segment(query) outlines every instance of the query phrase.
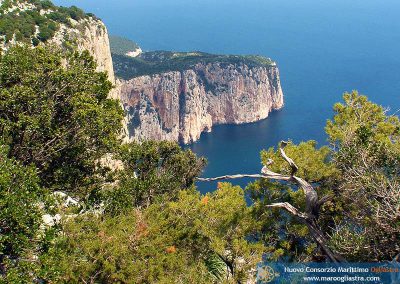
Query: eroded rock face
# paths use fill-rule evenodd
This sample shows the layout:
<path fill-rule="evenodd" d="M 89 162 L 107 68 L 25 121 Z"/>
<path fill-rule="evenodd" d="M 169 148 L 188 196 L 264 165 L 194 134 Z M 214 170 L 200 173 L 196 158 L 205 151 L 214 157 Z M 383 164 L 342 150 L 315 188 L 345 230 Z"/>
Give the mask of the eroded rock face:
<path fill-rule="evenodd" d="M 50 43 L 60 46 L 64 45 L 66 41 L 71 41 L 79 51 L 83 51 L 87 50 L 93 57 L 97 65 L 96 70 L 100 72 L 106 72 L 109 80 L 115 87 L 110 92 L 108 96 L 109 98 L 119 100 L 120 96 L 120 84 L 116 83 L 110 47 L 109 37 L 107 29 L 104 23 L 97 19 L 91 18 L 87 18 L 78 22 L 71 19 L 71 21 L 74 27 L 72 28 L 62 25 L 55 35 L 50 41 Z M 123 128 L 121 137 L 124 142 L 128 142 L 128 136 L 127 123 L 124 119 L 122 123 Z"/>
<path fill-rule="evenodd" d="M 82 50 L 88 50 L 92 55 L 95 59 L 97 63 L 97 67 L 99 71 L 107 72 L 109 79 L 113 84 L 115 81 L 113 66 L 110 48 L 109 38 L 107 30 L 104 24 L 100 21 L 96 21 L 92 24 L 86 25 L 84 29 L 84 36 L 78 40 L 78 49 Z"/>
<path fill-rule="evenodd" d="M 148 76 L 140 76 L 127 81 L 120 81 L 121 92 L 120 97 L 127 114 L 127 120 L 130 140 L 142 141 L 148 139 L 179 141 L 183 143 L 189 143 L 198 140 L 202 132 L 211 130 L 213 125 L 220 124 L 239 124 L 253 122 L 266 118 L 272 110 L 280 109 L 283 105 L 283 93 L 281 88 L 278 68 L 274 65 L 259 67 L 250 67 L 244 64 L 215 63 L 203 64 L 199 63 L 192 68 L 181 72 L 174 71 Z"/>
<path fill-rule="evenodd" d="M 115 80 L 109 40 L 107 29 L 103 22 L 99 20 L 91 18 L 87 18 L 78 22 L 71 19 L 69 20 L 72 22 L 73 28 L 62 25 L 53 38 L 48 42 L 62 47 L 65 41 L 69 41 L 76 46 L 79 51 L 87 50 L 94 58 L 97 64 L 97 70 L 103 72 L 107 72 L 110 81 L 114 84 Z M 117 94 L 114 94 L 116 99 Z"/>
<path fill-rule="evenodd" d="M 72 18 L 66 13 L 63 14 L 64 20 L 51 18 L 47 16 L 53 13 L 60 13 L 59 7 L 51 4 L 25 0 L 11 0 L 6 2 L 0 0 L 0 16 L 7 15 L 15 19 L 15 21 L 25 21 L 24 17 L 28 17 L 28 11 L 35 15 L 47 23 L 51 23 L 56 27 L 55 34 L 45 40 L 39 41 L 41 29 L 40 25 L 31 24 L 31 20 L 27 23 L 28 27 L 24 27 L 24 36 L 21 35 L 18 40 L 15 31 L 13 35 L 9 35 L 7 41 L 5 33 L 0 34 L 0 50 L 4 51 L 15 45 L 30 45 L 33 49 L 34 45 L 33 39 L 36 39 L 40 45 L 51 44 L 62 47 L 77 47 L 78 51 L 88 50 L 97 62 L 97 70 L 107 72 L 111 82 L 115 84 L 115 79 L 112 60 L 108 33 L 104 23 L 93 15 L 86 14 L 82 11 L 78 18 Z M 30 32 L 29 25 L 33 25 L 31 27 L 35 32 Z"/>

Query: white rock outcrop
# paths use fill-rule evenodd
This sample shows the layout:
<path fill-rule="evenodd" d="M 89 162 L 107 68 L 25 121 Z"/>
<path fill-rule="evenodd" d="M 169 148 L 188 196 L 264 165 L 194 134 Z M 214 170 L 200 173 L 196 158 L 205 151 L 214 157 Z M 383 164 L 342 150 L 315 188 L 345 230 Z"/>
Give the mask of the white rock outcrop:
<path fill-rule="evenodd" d="M 276 65 L 253 67 L 243 64 L 228 64 L 214 63 L 204 64 L 200 63 L 190 69 L 182 72 L 174 71 L 148 76 L 140 76 L 121 83 L 121 100 L 127 114 L 128 127 L 130 140 L 141 141 L 148 139 L 178 141 L 184 143 L 189 143 L 198 140 L 202 132 L 211 130 L 214 124 L 239 124 L 253 122 L 266 118 L 272 110 L 280 109 L 283 105 L 283 94 L 280 82 L 279 71 Z"/>

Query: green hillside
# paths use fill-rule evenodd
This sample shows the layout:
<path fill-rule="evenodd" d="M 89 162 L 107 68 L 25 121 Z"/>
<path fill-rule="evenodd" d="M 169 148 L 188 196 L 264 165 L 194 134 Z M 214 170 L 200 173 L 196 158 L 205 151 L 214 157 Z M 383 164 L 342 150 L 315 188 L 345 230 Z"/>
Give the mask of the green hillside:
<path fill-rule="evenodd" d="M 110 35 L 109 38 L 110 42 L 111 52 L 114 54 L 120 55 L 124 55 L 129 52 L 132 51 L 139 49 L 139 46 L 134 42 L 128 39 L 118 36 Z"/>
<path fill-rule="evenodd" d="M 171 71 L 181 71 L 189 69 L 198 63 L 202 63 L 206 64 L 211 63 L 218 62 L 222 64 L 245 64 L 251 67 L 261 66 L 268 67 L 276 64 L 270 59 L 265 57 L 252 55 L 240 56 L 242 55 L 218 55 L 201 52 L 182 52 L 160 51 L 155 51 L 151 52 L 146 52 L 135 58 L 134 58 L 113 53 L 113 58 L 114 68 L 117 76 L 126 79 L 144 75 L 149 75 Z"/>
<path fill-rule="evenodd" d="M 63 24 L 69 27 L 72 25 L 71 20 L 79 21 L 87 17 L 94 17 L 94 15 L 85 13 L 84 11 L 74 6 L 68 8 L 55 6 L 51 1 L 45 0 L 33 0 L 29 1 L 9 0 L 2 1 L 0 8 L 0 44 L 6 44 L 14 39 L 19 42 L 24 42 L 36 46 L 41 42 L 45 42 L 54 36 L 61 24 Z"/>

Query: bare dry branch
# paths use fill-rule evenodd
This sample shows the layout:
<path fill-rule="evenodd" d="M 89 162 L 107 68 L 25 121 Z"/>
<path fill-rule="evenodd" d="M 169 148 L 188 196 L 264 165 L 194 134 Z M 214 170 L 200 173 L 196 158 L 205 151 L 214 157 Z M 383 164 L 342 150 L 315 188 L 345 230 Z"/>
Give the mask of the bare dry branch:
<path fill-rule="evenodd" d="M 270 204 L 266 207 L 273 208 L 280 208 L 284 209 L 297 218 L 308 227 L 311 235 L 332 262 L 344 262 L 345 260 L 342 256 L 333 252 L 327 245 L 327 240 L 321 230 L 319 230 L 316 221 L 318 217 L 320 208 L 323 204 L 333 197 L 329 195 L 322 197 L 319 201 L 318 194 L 311 184 L 307 182 L 303 179 L 295 176 L 295 174 L 298 170 L 298 167 L 292 159 L 286 155 L 284 149 L 289 142 L 282 141 L 280 144 L 280 153 L 282 157 L 291 167 L 291 176 L 283 175 L 272 171 L 267 167 L 273 163 L 271 159 L 267 161 L 267 166 L 264 166 L 261 171 L 262 174 L 244 174 L 228 175 L 211 178 L 197 178 L 198 181 L 206 181 L 204 182 L 212 181 L 233 179 L 246 178 L 262 178 L 296 183 L 304 191 L 306 202 L 306 211 L 302 212 L 289 203 L 287 202 Z"/>
<path fill-rule="evenodd" d="M 247 178 L 265 178 L 265 176 L 260 174 L 238 174 L 234 175 L 227 175 L 218 177 L 210 178 L 196 178 L 197 181 L 201 181 L 206 182 L 222 180 L 232 179 Z"/>
<path fill-rule="evenodd" d="M 300 211 L 288 202 L 283 202 L 285 203 L 275 203 L 265 206 L 268 207 L 272 207 L 270 208 L 276 207 L 285 209 L 287 211 L 293 215 L 299 217 L 299 218 L 308 219 L 308 216 Z"/>
<path fill-rule="evenodd" d="M 287 156 L 284 150 L 284 149 L 288 144 L 289 143 L 285 141 L 281 141 L 280 146 L 280 152 L 282 157 L 290 166 L 292 170 L 291 171 L 291 175 L 294 176 L 294 174 L 298 171 L 298 167 L 292 159 Z"/>

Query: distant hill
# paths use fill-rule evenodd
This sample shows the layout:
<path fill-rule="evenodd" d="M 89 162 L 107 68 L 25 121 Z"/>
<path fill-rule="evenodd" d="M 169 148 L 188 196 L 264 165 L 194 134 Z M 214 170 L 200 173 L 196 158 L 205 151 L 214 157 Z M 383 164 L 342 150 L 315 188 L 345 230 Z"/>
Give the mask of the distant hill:
<path fill-rule="evenodd" d="M 125 55 L 130 52 L 135 52 L 133 51 L 139 50 L 140 47 L 134 42 L 130 40 L 123 37 L 112 35 L 109 36 L 111 51 L 112 53 L 118 55 Z"/>
<path fill-rule="evenodd" d="M 51 1 L 45 0 L 5 0 L 0 2 L 0 44 L 2 49 L 16 42 L 31 44 L 35 47 L 42 42 L 44 43 L 54 37 L 61 27 L 72 28 L 76 26 L 76 23 L 88 18 L 97 19 L 93 14 L 87 14 L 82 10 L 74 6 L 68 8 L 55 6 Z"/>

